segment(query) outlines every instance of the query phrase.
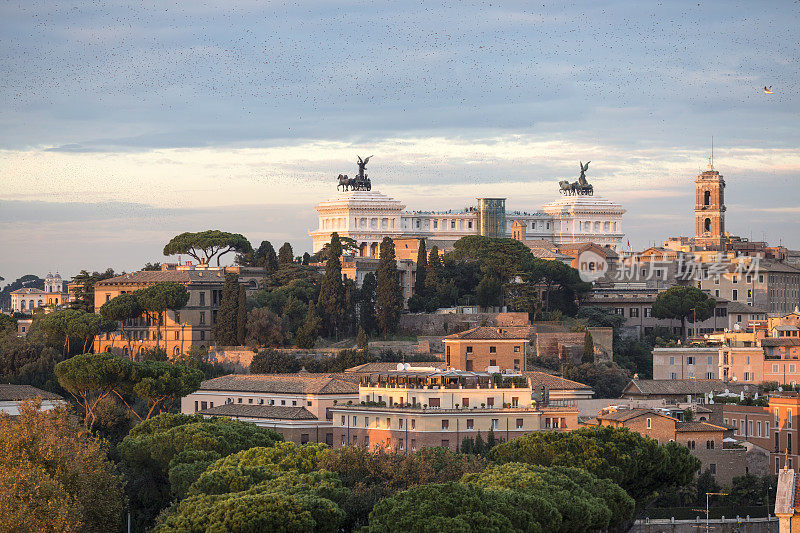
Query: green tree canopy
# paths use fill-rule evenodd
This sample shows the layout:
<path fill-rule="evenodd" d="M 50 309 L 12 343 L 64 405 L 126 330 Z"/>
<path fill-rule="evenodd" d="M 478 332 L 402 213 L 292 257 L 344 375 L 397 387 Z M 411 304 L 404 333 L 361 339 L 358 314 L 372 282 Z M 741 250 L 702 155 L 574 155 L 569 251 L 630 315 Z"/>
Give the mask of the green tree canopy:
<path fill-rule="evenodd" d="M 287 337 L 281 318 L 267 308 L 256 308 L 251 310 L 248 314 L 246 330 L 247 329 L 246 344 L 252 348 L 275 347 L 283 346 L 286 343 Z"/>
<path fill-rule="evenodd" d="M 372 533 L 407 532 L 474 531 L 534 532 L 557 531 L 560 525 L 560 516 L 555 506 L 545 498 L 529 495 L 521 491 L 487 489 L 477 485 L 450 482 L 443 484 L 429 484 L 412 488 L 385 499 L 376 505 L 369 517 L 369 525 L 363 530 Z"/>
<path fill-rule="evenodd" d="M 133 294 L 137 299 L 141 307 L 146 311 L 155 315 L 158 319 L 158 334 L 156 346 L 159 347 L 159 339 L 162 337 L 161 332 L 161 326 L 165 325 L 165 315 L 167 310 L 177 310 L 182 308 L 188 303 L 189 297 L 189 293 L 185 285 L 175 282 L 170 281 L 168 282 L 160 282 L 135 291 Z"/>
<path fill-rule="evenodd" d="M 635 503 L 633 499 L 620 487 L 608 479 L 601 479 L 583 470 L 576 468 L 538 466 L 519 463 L 507 463 L 500 465 L 492 465 L 482 472 L 465 475 L 461 482 L 476 484 L 486 488 L 496 488 L 522 491 L 529 495 L 548 500 L 559 510 L 561 526 L 556 530 L 566 533 L 601 530 L 624 523 L 632 517 Z"/>
<path fill-rule="evenodd" d="M 108 301 L 101 306 L 99 311 L 101 316 L 107 320 L 119 322 L 121 330 L 128 344 L 128 352 L 133 358 L 130 335 L 125 330 L 125 321 L 137 318 L 142 315 L 144 311 L 137 297 L 130 293 L 125 293 L 117 296 Z"/>
<path fill-rule="evenodd" d="M 75 284 L 74 298 L 69 305 L 71 309 L 75 309 L 93 313 L 95 309 L 94 287 L 97 282 L 114 277 L 116 275 L 113 269 L 109 268 L 103 272 L 94 272 L 90 273 L 85 270 L 81 270 L 79 274 L 74 277 L 71 282 Z"/>
<path fill-rule="evenodd" d="M 13 418 L 4 413 L 0 415 L 0 531 L 51 532 L 81 532 L 100 533 L 117 530 L 120 526 L 125 504 L 123 484 L 100 441 L 75 424 L 65 407 L 40 412 L 37 402 L 20 403 L 20 416 Z"/>
<path fill-rule="evenodd" d="M 374 334 L 377 330 L 377 320 L 376 316 L 375 305 L 377 282 L 375 275 L 371 272 L 367 272 L 364 276 L 360 292 L 359 311 L 359 317 L 360 325 L 368 335 Z"/>
<path fill-rule="evenodd" d="M 215 342 L 221 346 L 234 346 L 238 345 L 237 325 L 238 321 L 239 299 L 239 290 L 238 275 L 234 273 L 226 273 L 220 305 L 217 314 L 217 320 L 213 327 L 213 333 Z"/>
<path fill-rule="evenodd" d="M 376 317 L 379 328 L 384 336 L 395 332 L 403 309 L 403 297 L 396 263 L 395 246 L 391 238 L 385 237 L 380 246 L 380 256 L 376 276 L 377 285 L 376 292 Z"/>
<path fill-rule="evenodd" d="M 331 472 L 317 471 L 319 462 L 330 450 L 327 446 L 320 444 L 299 445 L 287 442 L 280 442 L 270 447 L 255 447 L 228 456 L 217 461 L 202 473 L 190 488 L 187 496 L 156 530 L 161 532 L 191 529 L 235 531 L 336 531 L 345 515 L 336 503 L 345 500 L 350 491 L 342 487 L 337 475 Z"/>
<path fill-rule="evenodd" d="M 208 264 L 215 256 L 219 267 L 221 257 L 226 254 L 232 252 L 243 254 L 252 252 L 252 246 L 244 236 L 240 234 L 224 232 L 219 230 L 207 230 L 200 232 L 186 232 L 172 238 L 164 248 L 163 253 L 166 256 L 178 254 L 186 254 L 194 258 L 201 264 Z"/>
<path fill-rule="evenodd" d="M 88 430 L 92 428 L 97 419 L 96 408 L 99 402 L 119 388 L 130 382 L 133 369 L 131 362 L 107 352 L 97 354 L 87 354 L 77 355 L 59 363 L 55 367 L 55 373 L 61 386 L 75 398 L 84 411 L 84 425 Z"/>
<path fill-rule="evenodd" d="M 280 248 L 278 254 L 278 262 L 280 266 L 291 264 L 294 262 L 294 256 L 292 247 L 289 242 L 285 242 Z"/>
<path fill-rule="evenodd" d="M 653 316 L 662 319 L 677 319 L 681 321 L 681 336 L 686 339 L 685 328 L 685 323 L 687 319 L 702 321 L 711 317 L 716 306 L 716 301 L 708 296 L 704 291 L 692 286 L 682 286 L 676 285 L 658 294 L 652 308 Z"/>
<path fill-rule="evenodd" d="M 490 455 L 497 463 L 520 462 L 545 466 L 572 466 L 584 469 L 601 478 L 607 478 L 619 485 L 638 501 L 644 502 L 663 488 L 677 485 L 682 486 L 690 483 L 700 466 L 699 460 L 689 454 L 689 450 L 672 442 L 661 446 L 654 440 L 629 430 L 606 427 L 576 429 L 569 432 L 537 432 L 522 436 L 496 446 Z"/>
<path fill-rule="evenodd" d="M 416 268 L 414 290 L 414 294 L 423 298 L 425 297 L 425 282 L 427 274 L 427 258 L 426 243 L 425 239 L 420 239 L 419 243 L 418 252 L 416 263 Z"/>
<path fill-rule="evenodd" d="M 260 351 L 254 355 L 249 368 L 250 374 L 288 373 L 293 373 L 301 370 L 301 365 L 299 361 L 295 356 L 285 352 L 270 348 L 265 350 Z"/>
<path fill-rule="evenodd" d="M 260 446 L 268 447 L 283 440 L 280 434 L 268 429 L 225 418 L 205 419 L 198 415 L 188 415 L 163 413 L 135 426 L 117 447 L 123 468 L 127 471 L 128 483 L 126 489 L 132 504 L 134 518 L 138 531 L 151 527 L 153 518 L 176 496 L 183 497 L 189 488 L 206 469 L 217 460 L 236 452 Z"/>
<path fill-rule="evenodd" d="M 344 319 L 345 299 L 344 286 L 342 282 L 341 263 L 341 247 L 338 234 L 334 232 L 331 236 L 325 269 L 325 274 L 321 282 L 318 303 L 318 307 L 322 316 L 323 324 L 329 336 L 338 335 L 339 329 Z"/>

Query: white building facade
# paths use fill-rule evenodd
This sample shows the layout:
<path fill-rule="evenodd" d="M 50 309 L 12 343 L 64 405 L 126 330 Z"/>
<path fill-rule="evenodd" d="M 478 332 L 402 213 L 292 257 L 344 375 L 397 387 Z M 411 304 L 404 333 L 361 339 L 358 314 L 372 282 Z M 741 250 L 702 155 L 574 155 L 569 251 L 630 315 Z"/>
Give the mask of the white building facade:
<path fill-rule="evenodd" d="M 471 235 L 511 237 L 511 224 L 518 220 L 526 225 L 526 234 L 529 239 L 545 239 L 557 245 L 584 242 L 593 242 L 620 252 L 624 235 L 621 218 L 625 212 L 622 206 L 599 196 L 564 196 L 533 211 L 505 211 L 505 198 L 478 199 L 477 206 L 460 210 L 440 211 L 407 211 L 403 203 L 377 191 L 341 191 L 336 196 L 317 205 L 318 227 L 309 233 L 313 241 L 313 251 L 317 252 L 328 242 L 333 231 L 357 241 L 360 257 L 378 257 L 380 243 L 384 237 L 396 238 L 424 238 L 441 250 L 450 250 L 458 239 Z M 484 221 L 500 219 L 500 224 L 493 226 Z M 494 232 L 486 232 L 486 227 L 494 227 Z M 505 228 L 501 235 L 497 228 Z"/>
<path fill-rule="evenodd" d="M 11 292 L 11 308 L 12 312 L 18 312 L 26 314 L 30 314 L 37 308 L 48 306 L 51 307 L 58 307 L 67 303 L 68 297 L 63 280 L 57 272 L 55 275 L 49 273 L 45 279 L 44 290 L 30 287 L 25 287 Z"/>

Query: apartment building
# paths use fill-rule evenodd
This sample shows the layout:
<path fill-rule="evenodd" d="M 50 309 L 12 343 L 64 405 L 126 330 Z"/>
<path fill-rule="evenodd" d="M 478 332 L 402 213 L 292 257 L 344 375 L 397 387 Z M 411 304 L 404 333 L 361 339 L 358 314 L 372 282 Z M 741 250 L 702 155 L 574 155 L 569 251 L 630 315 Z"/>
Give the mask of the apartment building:
<path fill-rule="evenodd" d="M 428 367 L 405 366 L 401 369 L 361 376 L 358 403 L 333 406 L 330 410 L 333 420 L 334 446 L 359 445 L 374 449 L 378 447 L 400 451 L 407 450 L 413 451 L 428 446 L 441 446 L 457 450 L 464 438 L 487 437 L 490 431 L 499 439 L 506 441 L 533 431 L 575 429 L 577 425 L 578 410 L 570 406 L 543 405 L 532 400 L 533 391 L 530 381 L 520 373 L 495 374 Z"/>
<path fill-rule="evenodd" d="M 324 442 L 333 446 L 333 435 L 330 409 L 337 404 L 357 401 L 359 397 L 357 379 L 341 374 L 313 374 L 306 372 L 292 374 L 232 374 L 204 381 L 198 390 L 181 399 L 181 412 L 185 414 L 199 413 L 204 416 L 222 416 L 252 423 L 275 430 L 283 435 L 286 440 L 299 443 L 312 442 Z"/>
<path fill-rule="evenodd" d="M 734 477 L 744 475 L 746 471 L 745 450 L 741 448 L 725 447 L 724 438 L 727 428 L 706 422 L 700 421 L 683 422 L 662 412 L 649 409 L 609 409 L 598 414 L 596 418 L 587 422 L 587 425 L 594 425 L 627 428 L 640 434 L 654 439 L 660 443 L 675 442 L 688 448 L 691 454 L 698 458 L 702 464 L 701 470 L 709 470 L 719 484 L 729 485 Z"/>
<path fill-rule="evenodd" d="M 715 255 L 711 255 L 702 263 L 699 278 L 696 282 L 697 286 L 716 298 L 722 298 L 732 302 L 744 303 L 769 314 L 788 313 L 800 304 L 800 269 L 778 261 L 761 259 L 757 257 L 738 257 L 726 256 L 723 263 Z"/>
<path fill-rule="evenodd" d="M 131 352 L 135 355 L 158 346 L 171 356 L 186 352 L 193 347 L 207 348 L 213 344 L 212 330 L 221 301 L 226 273 L 236 273 L 239 277 L 239 282 L 250 294 L 259 288 L 259 282 L 267 275 L 263 269 L 248 267 L 210 267 L 206 265 L 194 265 L 188 262 L 183 264 L 164 264 L 160 271 L 141 271 L 125 274 L 97 282 L 94 287 L 94 304 L 96 310 L 116 296 L 136 291 L 161 282 L 175 282 L 185 285 L 189 293 L 189 300 L 184 307 L 177 311 L 167 310 L 162 324 L 157 317 L 144 312 L 140 317 L 126 321 L 125 332 L 131 336 Z M 127 340 L 120 329 L 115 332 L 97 335 L 94 346 L 96 351 L 111 351 L 128 356 L 128 345 Z"/>
<path fill-rule="evenodd" d="M 449 335 L 443 338 L 445 349 L 445 362 L 448 367 L 468 371 L 485 371 L 489 368 L 494 368 L 498 371 L 508 369 L 524 372 L 526 363 L 526 353 L 530 334 L 528 328 L 509 328 L 480 326 L 462 332 Z"/>
<path fill-rule="evenodd" d="M 653 349 L 653 379 L 657 380 L 696 379 L 706 379 L 710 380 L 719 379 L 719 365 L 720 351 L 717 346 L 711 347 L 682 347 L 664 348 L 658 347 Z"/>

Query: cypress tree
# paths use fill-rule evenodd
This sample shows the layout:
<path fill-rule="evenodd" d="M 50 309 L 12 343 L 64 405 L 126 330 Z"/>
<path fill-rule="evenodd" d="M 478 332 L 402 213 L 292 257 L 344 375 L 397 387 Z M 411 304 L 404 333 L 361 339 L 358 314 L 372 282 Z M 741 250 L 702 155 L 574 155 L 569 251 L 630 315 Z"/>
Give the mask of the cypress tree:
<path fill-rule="evenodd" d="M 441 260 L 439 255 L 437 246 L 433 246 L 430 251 L 428 261 L 426 266 L 425 289 L 427 296 L 435 296 L 438 290 L 439 276 L 439 272 L 442 266 Z"/>
<path fill-rule="evenodd" d="M 321 324 L 321 321 L 316 312 L 316 307 L 313 302 L 309 302 L 308 309 L 304 323 L 298 330 L 296 336 L 296 345 L 300 348 L 313 348 L 317 338 Z"/>
<path fill-rule="evenodd" d="M 256 253 L 256 265 L 263 267 L 270 273 L 272 273 L 276 271 L 278 267 L 278 260 L 274 248 L 270 242 L 271 241 L 262 241 Z"/>
<path fill-rule="evenodd" d="M 376 278 L 377 283 L 376 296 L 376 313 L 378 325 L 384 337 L 396 331 L 403 305 L 401 289 L 395 256 L 395 247 L 392 238 L 384 237 L 380 247 L 380 255 Z"/>
<path fill-rule="evenodd" d="M 371 272 L 367 272 L 364 277 L 360 293 L 359 317 L 361 326 L 367 334 L 373 334 L 377 327 L 375 311 L 375 306 L 376 288 L 377 284 L 375 274 Z"/>
<path fill-rule="evenodd" d="M 365 331 L 363 327 L 359 326 L 357 335 L 356 342 L 358 348 L 363 350 L 368 347 L 368 339 Z"/>
<path fill-rule="evenodd" d="M 414 290 L 414 294 L 424 298 L 425 295 L 425 286 L 427 267 L 427 257 L 425 239 L 420 239 L 416 264 L 416 270 Z"/>
<path fill-rule="evenodd" d="M 244 287 L 239 286 L 237 302 L 236 320 L 237 318 L 236 327 L 236 337 L 238 346 L 243 346 L 245 342 L 247 317 L 246 294 Z"/>
<path fill-rule="evenodd" d="M 323 323 L 329 336 L 338 335 L 338 331 L 341 324 L 345 310 L 345 297 L 341 269 L 341 245 L 338 234 L 334 232 L 331 236 L 324 276 L 321 283 L 318 302 L 323 318 Z"/>
<path fill-rule="evenodd" d="M 310 262 L 311 257 L 309 253 L 305 251 L 302 257 L 302 264 L 304 265 L 308 265 Z"/>
<path fill-rule="evenodd" d="M 293 251 L 291 244 L 286 241 L 280 248 L 278 254 L 278 258 L 277 258 L 279 266 L 283 266 L 294 262 L 294 258 Z"/>
<path fill-rule="evenodd" d="M 232 346 L 237 344 L 237 315 L 239 292 L 238 275 L 230 273 L 226 274 L 220 306 L 217 313 L 217 320 L 213 327 L 213 333 L 216 344 L 222 346 Z"/>

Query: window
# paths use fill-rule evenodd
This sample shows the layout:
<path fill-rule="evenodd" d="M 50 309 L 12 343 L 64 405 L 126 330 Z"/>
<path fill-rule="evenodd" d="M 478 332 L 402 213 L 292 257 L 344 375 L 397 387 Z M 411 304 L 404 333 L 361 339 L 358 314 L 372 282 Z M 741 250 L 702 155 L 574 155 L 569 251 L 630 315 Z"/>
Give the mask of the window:
<path fill-rule="evenodd" d="M 494 397 L 488 397 L 487 400 L 487 407 L 491 408 L 494 407 Z"/>
<path fill-rule="evenodd" d="M 200 333 L 200 341 L 205 340 L 205 333 L 207 333 L 203 330 L 201 330 Z"/>
<path fill-rule="evenodd" d="M 445 419 L 441 421 L 441 424 L 442 430 L 449 430 L 449 420 Z"/>
<path fill-rule="evenodd" d="M 200 312 L 199 315 L 199 323 L 200 325 L 204 325 L 206 322 L 206 313 L 204 312 Z"/>
<path fill-rule="evenodd" d="M 520 346 L 514 346 L 514 353 L 520 353 Z"/>
<path fill-rule="evenodd" d="M 466 371 L 472 371 L 473 369 L 473 361 L 471 360 L 467 360 L 466 363 Z"/>
<path fill-rule="evenodd" d="M 770 422 L 766 421 L 768 422 L 765 422 L 765 438 L 769 438 L 770 436 Z"/>
<path fill-rule="evenodd" d="M 514 407 L 519 407 L 519 398 L 517 397 L 512 397 L 511 406 Z"/>
<path fill-rule="evenodd" d="M 199 305 L 201 306 L 205 306 L 205 293 L 206 292 L 202 291 L 200 292 L 199 293 Z"/>
<path fill-rule="evenodd" d="M 453 220 L 451 222 L 451 229 L 455 229 L 456 227 L 456 222 L 457 221 Z"/>
<path fill-rule="evenodd" d="M 757 431 L 757 436 L 759 437 L 763 437 L 762 430 L 762 422 L 760 421 L 758 421 L 756 425 Z"/>
<path fill-rule="evenodd" d="M 464 397 L 463 396 L 461 405 L 464 407 L 469 407 L 469 399 L 468 397 Z"/>
<path fill-rule="evenodd" d="M 301 444 L 305 444 L 309 442 L 309 434 L 301 434 Z"/>
<path fill-rule="evenodd" d="M 652 420 L 651 418 L 647 418 L 647 422 L 646 423 L 647 429 L 651 429 L 652 427 Z"/>
<path fill-rule="evenodd" d="M 715 375 L 714 372 L 707 372 L 705 376 L 705 379 L 715 379 Z"/>
<path fill-rule="evenodd" d="M 346 422 L 346 418 L 343 414 L 341 417 L 341 425 L 344 426 L 345 426 Z"/>
<path fill-rule="evenodd" d="M 748 436 L 754 436 L 753 429 L 753 422 L 754 421 L 750 420 L 748 422 Z"/>
<path fill-rule="evenodd" d="M 494 359 L 490 359 L 489 364 L 489 366 L 497 366 L 496 360 Z"/>
<path fill-rule="evenodd" d="M 687 442 L 687 448 L 691 449 L 691 450 L 695 449 L 696 445 L 695 441 L 691 440 Z"/>
<path fill-rule="evenodd" d="M 466 422 L 466 429 L 468 429 L 469 430 L 474 429 L 474 419 L 467 419 Z"/>
<path fill-rule="evenodd" d="M 284 399 L 285 400 L 281 400 L 281 405 L 284 406 L 286 405 L 286 400 Z"/>
<path fill-rule="evenodd" d="M 411 428 L 412 430 L 415 429 L 416 421 L 415 419 L 411 419 Z"/>
<path fill-rule="evenodd" d="M 786 422 L 786 427 L 788 428 L 792 428 L 792 409 L 787 409 Z M 794 365 L 790 365 L 791 372 L 794 372 Z"/>
<path fill-rule="evenodd" d="M 468 345 L 467 347 L 466 345 L 466 353 L 469 354 L 473 353 L 473 347 Z"/>
<path fill-rule="evenodd" d="M 787 433 L 787 446 L 786 450 L 788 454 L 792 454 L 792 435 L 791 433 Z"/>
<path fill-rule="evenodd" d="M 709 470 L 712 475 L 716 475 L 716 464 L 714 463 L 710 463 L 709 466 Z"/>
<path fill-rule="evenodd" d="M 713 356 L 708 356 L 707 359 L 707 363 L 708 365 L 712 365 L 713 363 Z"/>
<path fill-rule="evenodd" d="M 499 419 L 492 419 L 491 426 L 494 431 L 499 430 Z"/>
<path fill-rule="evenodd" d="M 737 299 L 738 301 L 738 291 L 737 289 L 733 289 L 732 292 L 732 300 L 736 301 Z"/>
<path fill-rule="evenodd" d="M 516 429 L 523 429 L 523 420 L 522 418 L 518 418 L 517 420 L 516 418 Z"/>
<path fill-rule="evenodd" d="M 489 349 L 489 353 L 496 353 L 496 346 L 490 346 Z"/>
<path fill-rule="evenodd" d="M 614 313 L 618 315 L 624 316 L 624 308 L 615 308 L 615 309 Z"/>
<path fill-rule="evenodd" d="M 677 379 L 677 374 L 676 372 L 671 372 L 670 374 L 670 378 L 668 379 Z"/>
<path fill-rule="evenodd" d="M 631 307 L 629 310 L 630 317 L 633 318 L 639 317 L 639 308 L 635 307 Z"/>
<path fill-rule="evenodd" d="M 365 417 L 364 427 L 367 428 L 369 427 L 370 420 L 369 417 Z"/>
<path fill-rule="evenodd" d="M 518 359 L 514 359 L 514 370 L 520 370 L 520 360 Z"/>
<path fill-rule="evenodd" d="M 180 311 L 174 311 L 174 320 L 176 323 L 180 323 Z"/>
<path fill-rule="evenodd" d="M 693 365 L 695 364 L 695 360 L 694 356 L 687 356 L 686 360 L 686 364 L 689 365 Z"/>
<path fill-rule="evenodd" d="M 404 427 L 404 418 L 403 420 L 402 418 L 398 420 L 398 425 L 399 429 L 403 429 Z"/>

